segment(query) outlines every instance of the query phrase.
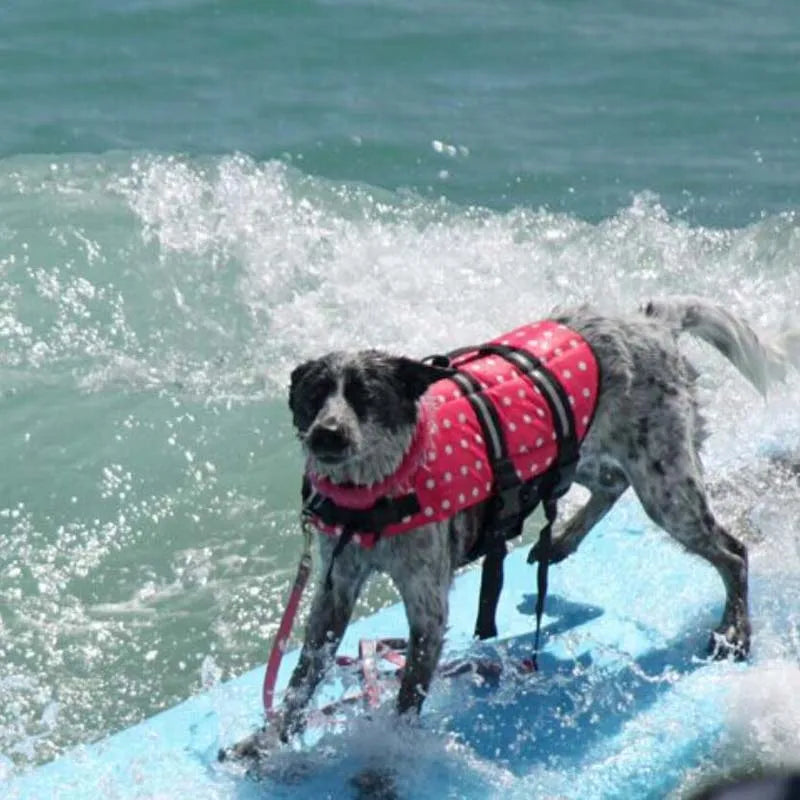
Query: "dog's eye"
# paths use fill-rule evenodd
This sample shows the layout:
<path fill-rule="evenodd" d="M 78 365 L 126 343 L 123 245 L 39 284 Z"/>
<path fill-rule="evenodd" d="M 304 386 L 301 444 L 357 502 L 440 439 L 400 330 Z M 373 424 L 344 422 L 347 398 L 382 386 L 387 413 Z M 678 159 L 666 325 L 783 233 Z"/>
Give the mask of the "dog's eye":
<path fill-rule="evenodd" d="M 361 419 L 365 418 L 367 414 L 370 396 L 370 393 L 364 380 L 359 374 L 352 374 L 347 376 L 344 388 L 344 396 L 348 403 L 353 409 L 357 416 Z"/>
<path fill-rule="evenodd" d="M 323 379 L 314 382 L 300 395 L 299 401 L 294 408 L 294 417 L 296 426 L 302 431 L 309 427 L 329 396 L 335 389 L 336 383 L 331 379 Z"/>
<path fill-rule="evenodd" d="M 331 380 L 326 380 L 318 382 L 309 394 L 309 406 L 316 414 L 322 406 L 327 398 L 335 390 L 335 383 Z"/>

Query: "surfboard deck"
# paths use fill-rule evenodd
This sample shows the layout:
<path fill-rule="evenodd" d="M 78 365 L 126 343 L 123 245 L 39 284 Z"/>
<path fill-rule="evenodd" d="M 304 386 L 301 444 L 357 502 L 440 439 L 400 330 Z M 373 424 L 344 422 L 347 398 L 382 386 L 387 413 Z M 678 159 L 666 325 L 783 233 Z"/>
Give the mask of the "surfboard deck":
<path fill-rule="evenodd" d="M 370 779 L 389 774 L 397 796 L 443 798 L 550 796 L 569 798 L 662 798 L 712 751 L 724 730 L 727 678 L 747 665 L 709 661 L 705 654 L 710 630 L 719 622 L 724 598 L 722 582 L 709 566 L 679 549 L 665 534 L 647 523 L 636 503 L 622 503 L 590 535 L 576 555 L 551 568 L 538 673 L 522 673 L 515 666 L 532 654 L 536 573 L 525 561 L 527 547 L 519 547 L 506 559 L 505 584 L 496 615 L 501 636 L 485 644 L 472 641 L 481 572 L 471 568 L 456 578 L 451 594 L 450 624 L 443 661 L 466 657 L 503 667 L 499 677 L 488 679 L 469 671 L 456 677 L 437 679 L 417 724 L 398 725 L 390 713 L 391 701 L 376 711 L 358 716 L 356 702 L 338 729 L 311 729 L 304 746 L 285 748 L 268 759 L 258 775 L 238 764 L 217 762 L 218 749 L 238 741 L 261 723 L 260 696 L 263 668 L 255 669 L 99 742 L 78 747 L 54 761 L 10 780 L 2 796 L 16 800 L 119 798 L 293 798 L 370 796 Z M 408 634 L 403 609 L 399 603 L 352 623 L 339 652 L 355 654 L 360 640 Z M 349 671 L 340 669 L 317 693 L 322 703 L 336 700 L 346 689 Z M 285 686 L 298 654 L 295 650 L 284 657 L 277 687 Z"/>

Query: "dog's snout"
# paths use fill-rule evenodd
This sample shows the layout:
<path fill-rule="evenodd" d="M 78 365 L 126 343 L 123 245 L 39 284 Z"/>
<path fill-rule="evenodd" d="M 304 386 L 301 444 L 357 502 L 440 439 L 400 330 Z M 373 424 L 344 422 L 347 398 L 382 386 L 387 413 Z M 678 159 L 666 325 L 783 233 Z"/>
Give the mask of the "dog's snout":
<path fill-rule="evenodd" d="M 313 427 L 308 439 L 308 444 L 312 451 L 319 456 L 339 456 L 348 448 L 349 440 L 345 427 L 334 420 L 326 420 Z"/>

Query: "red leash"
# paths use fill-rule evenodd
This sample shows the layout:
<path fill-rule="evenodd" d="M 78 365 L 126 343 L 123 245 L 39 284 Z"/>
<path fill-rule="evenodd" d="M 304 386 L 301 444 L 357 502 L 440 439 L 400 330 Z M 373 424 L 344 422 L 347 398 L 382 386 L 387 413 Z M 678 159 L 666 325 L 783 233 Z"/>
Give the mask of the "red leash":
<path fill-rule="evenodd" d="M 300 601 L 312 567 L 311 544 L 312 537 L 310 523 L 304 517 L 301 523 L 304 536 L 304 545 L 293 586 L 276 635 L 274 639 L 265 672 L 262 693 L 263 706 L 268 719 L 273 716 L 273 703 L 277 678 L 281 661 L 286 649 Z"/>

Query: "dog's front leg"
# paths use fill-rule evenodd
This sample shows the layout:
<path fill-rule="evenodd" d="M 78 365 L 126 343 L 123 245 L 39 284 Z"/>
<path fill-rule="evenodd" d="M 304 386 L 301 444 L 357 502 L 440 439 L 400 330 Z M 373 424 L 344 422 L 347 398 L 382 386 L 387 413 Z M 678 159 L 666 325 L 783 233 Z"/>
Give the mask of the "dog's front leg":
<path fill-rule="evenodd" d="M 441 653 L 448 612 L 448 595 L 451 577 L 449 558 L 434 558 L 430 563 L 418 558 L 405 563 L 403 568 L 391 572 L 403 600 L 409 625 L 409 650 L 397 700 L 397 709 L 400 714 L 413 709 L 419 711 L 426 695 Z"/>
<path fill-rule="evenodd" d="M 291 677 L 280 713 L 274 723 L 266 726 L 227 750 L 220 751 L 219 758 L 223 760 L 228 757 L 259 757 L 277 745 L 276 737 L 285 743 L 291 736 L 301 733 L 305 726 L 304 710 L 337 649 L 350 618 L 360 589 L 370 570 L 357 547 L 346 548 L 337 559 L 331 574 L 331 583 L 327 582 L 326 577 L 335 541 L 326 536 L 320 536 L 321 570 L 311 607 L 300 657 Z"/>
<path fill-rule="evenodd" d="M 442 612 L 430 608 L 417 623 L 412 622 L 409 633 L 409 653 L 397 700 L 397 711 L 401 714 L 413 709 L 419 712 L 427 692 L 441 653 L 444 633 L 444 625 Z"/>
<path fill-rule="evenodd" d="M 309 616 L 300 657 L 289 682 L 278 727 L 280 738 L 286 742 L 290 736 L 303 732 L 305 721 L 303 711 L 333 658 L 351 617 L 356 600 L 370 570 L 360 548 L 354 544 L 345 548 L 337 558 L 330 573 L 330 583 L 326 579 L 335 541 L 327 536 L 320 536 L 321 572 Z"/>

